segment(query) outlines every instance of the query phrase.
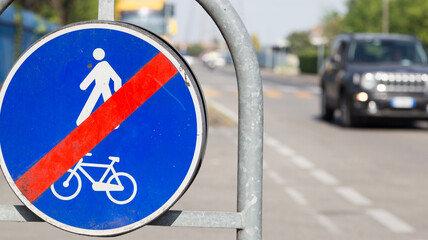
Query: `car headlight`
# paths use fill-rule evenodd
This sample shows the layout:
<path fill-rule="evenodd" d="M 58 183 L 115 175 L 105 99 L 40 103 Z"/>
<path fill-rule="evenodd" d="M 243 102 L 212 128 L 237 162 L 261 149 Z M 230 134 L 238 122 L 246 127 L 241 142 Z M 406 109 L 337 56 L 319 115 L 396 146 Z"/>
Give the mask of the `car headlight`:
<path fill-rule="evenodd" d="M 369 90 L 373 89 L 377 84 L 375 77 L 373 73 L 366 73 L 362 75 L 361 79 L 361 83 L 360 83 L 362 88 Z"/>

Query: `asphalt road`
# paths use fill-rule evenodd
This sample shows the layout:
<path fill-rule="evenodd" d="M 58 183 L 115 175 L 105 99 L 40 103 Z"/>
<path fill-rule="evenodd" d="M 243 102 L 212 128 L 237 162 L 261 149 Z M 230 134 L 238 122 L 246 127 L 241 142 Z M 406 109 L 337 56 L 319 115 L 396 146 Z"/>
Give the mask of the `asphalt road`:
<path fill-rule="evenodd" d="M 319 120 L 319 90 L 316 76 L 279 77 L 269 73 L 264 73 L 265 144 L 264 153 L 264 190 L 263 231 L 264 239 L 400 239 L 417 240 L 428 239 L 428 210 L 426 202 L 428 195 L 428 167 L 427 132 L 427 122 L 418 122 L 411 126 L 392 123 L 375 123 L 362 128 L 344 129 L 335 122 L 329 123 Z M 202 68 L 196 68 L 203 79 L 203 84 L 208 101 L 236 113 L 237 96 L 233 72 L 222 70 L 211 72 Z"/>
<path fill-rule="evenodd" d="M 264 73 L 265 144 L 264 151 L 263 239 L 324 240 L 336 239 L 404 240 L 428 240 L 428 189 L 428 150 L 426 146 L 427 124 L 421 121 L 414 126 L 376 125 L 353 129 L 343 129 L 335 123 L 326 123 L 319 119 L 319 90 L 314 76 L 280 77 L 270 73 Z M 232 69 L 210 70 L 198 65 L 193 68 L 202 86 L 210 110 L 210 123 L 207 150 L 201 169 L 192 186 L 173 208 L 181 210 L 236 211 L 236 182 L 237 126 L 233 124 L 237 117 L 237 84 Z M 147 226 L 117 238 L 122 239 L 235 239 L 235 230 L 220 229 L 179 228 Z M 35 236 L 40 239 L 85 239 L 87 238 L 62 231 L 45 223 L 20 223 L 0 222 L 0 239 L 29 239 Z M 0 204 L 21 204 L 2 178 L 0 184 Z M 219 111 L 224 116 L 218 117 Z"/>

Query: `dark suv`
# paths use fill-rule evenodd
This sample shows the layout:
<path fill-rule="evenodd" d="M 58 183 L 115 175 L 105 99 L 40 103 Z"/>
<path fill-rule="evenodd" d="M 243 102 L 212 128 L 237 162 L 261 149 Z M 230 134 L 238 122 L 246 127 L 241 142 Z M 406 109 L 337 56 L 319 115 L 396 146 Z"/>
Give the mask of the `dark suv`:
<path fill-rule="evenodd" d="M 331 52 L 321 71 L 321 86 L 322 90 L 321 101 L 321 115 L 323 119 L 329 121 L 333 119 L 335 110 L 340 109 L 340 124 L 346 127 L 355 125 L 365 118 L 391 118 L 415 120 L 420 119 L 428 119 L 428 58 L 427 53 L 423 45 L 416 37 L 404 35 L 388 34 L 372 34 L 360 33 L 358 34 L 344 34 L 337 36 L 332 45 Z"/>

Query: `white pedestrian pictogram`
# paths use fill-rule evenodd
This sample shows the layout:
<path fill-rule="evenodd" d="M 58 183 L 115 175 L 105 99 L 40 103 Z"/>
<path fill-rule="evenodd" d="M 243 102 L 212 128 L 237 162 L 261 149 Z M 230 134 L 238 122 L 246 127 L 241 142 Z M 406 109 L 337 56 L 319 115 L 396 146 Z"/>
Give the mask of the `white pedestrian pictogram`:
<path fill-rule="evenodd" d="M 104 102 L 112 96 L 109 84 L 111 78 L 114 83 L 114 91 L 117 92 L 122 85 L 122 80 L 108 62 L 104 60 L 105 54 L 104 50 L 100 48 L 96 48 L 93 52 L 93 56 L 96 60 L 100 61 L 80 84 L 80 90 L 86 90 L 93 81 L 95 81 L 95 85 L 77 120 L 75 124 L 79 125 L 90 116 L 93 111 L 96 104 L 98 100 L 102 95 Z"/>

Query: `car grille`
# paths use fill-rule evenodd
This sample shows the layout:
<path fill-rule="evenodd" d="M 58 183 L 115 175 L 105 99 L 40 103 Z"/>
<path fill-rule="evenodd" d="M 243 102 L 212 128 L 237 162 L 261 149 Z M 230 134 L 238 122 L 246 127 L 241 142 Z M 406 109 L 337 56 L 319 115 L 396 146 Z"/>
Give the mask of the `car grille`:
<path fill-rule="evenodd" d="M 375 78 L 377 82 L 377 91 L 388 92 L 426 92 L 427 90 L 428 74 L 408 73 L 379 73 L 379 72 L 375 74 Z"/>

